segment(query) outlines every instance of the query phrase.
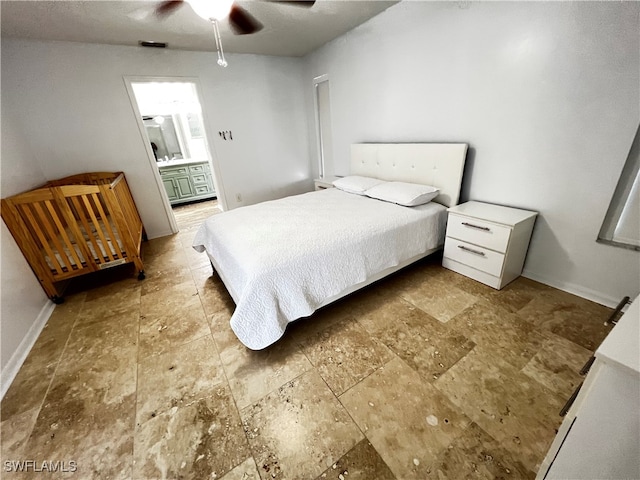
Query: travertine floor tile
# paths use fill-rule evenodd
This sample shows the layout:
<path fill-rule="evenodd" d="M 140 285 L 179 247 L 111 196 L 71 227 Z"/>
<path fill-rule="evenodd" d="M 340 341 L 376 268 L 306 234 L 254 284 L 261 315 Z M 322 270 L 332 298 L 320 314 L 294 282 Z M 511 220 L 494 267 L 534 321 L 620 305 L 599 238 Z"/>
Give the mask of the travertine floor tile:
<path fill-rule="evenodd" d="M 183 345 L 210 334 L 210 329 L 198 296 L 191 296 L 182 306 L 179 311 L 169 311 L 158 317 L 142 315 L 140 323 L 140 359 L 150 356 L 164 353 L 177 346 Z"/>
<path fill-rule="evenodd" d="M 444 323 L 448 321 L 476 302 L 477 297 L 466 292 L 455 286 L 450 283 L 434 278 L 430 278 L 422 282 L 411 286 L 401 291 L 400 296 L 440 321 Z"/>
<path fill-rule="evenodd" d="M 132 289 L 138 289 L 142 287 L 144 282 L 138 280 L 134 271 L 130 268 L 120 270 L 106 271 L 107 275 L 99 275 L 105 273 L 102 271 L 93 273 L 91 278 L 88 281 L 85 302 L 93 302 L 98 300 L 102 300 L 108 303 L 123 292 Z M 65 302 L 61 305 L 67 305 L 69 301 L 68 296 L 65 296 Z M 74 282 L 80 283 L 80 277 Z"/>
<path fill-rule="evenodd" d="M 480 300 L 452 320 L 446 325 L 456 331 L 467 336 L 477 344 L 482 345 L 484 349 L 493 351 L 497 357 L 507 361 L 518 368 L 522 368 L 538 352 L 547 337 L 536 331 L 532 325 L 524 321 L 514 314 L 508 312 L 498 305 L 488 303 L 484 300 Z"/>
<path fill-rule="evenodd" d="M 166 236 L 149 240 L 143 243 L 142 246 L 143 257 L 146 263 L 147 257 L 152 258 L 160 256 L 170 251 L 179 250 L 182 248 L 182 244 L 178 235 L 178 233 Z"/>
<path fill-rule="evenodd" d="M 147 277 L 142 283 L 142 288 L 141 293 L 143 296 L 185 283 L 191 281 L 191 272 L 187 266 L 183 265 L 164 265 L 159 267 L 153 267 L 146 270 Z"/>
<path fill-rule="evenodd" d="M 196 251 L 191 245 L 184 248 L 184 253 L 188 264 L 191 269 L 196 269 L 202 267 L 207 267 L 211 268 L 210 261 L 208 256 L 205 251 L 201 253 Z"/>
<path fill-rule="evenodd" d="M 528 304 L 534 298 L 538 295 L 542 294 L 551 290 L 552 288 L 538 282 L 523 277 L 519 277 L 500 290 L 495 290 L 487 297 L 490 302 L 511 312 L 516 312 Z"/>
<path fill-rule="evenodd" d="M 235 305 L 231 296 L 219 276 L 213 271 L 211 265 L 206 266 L 202 266 L 192 270 L 192 276 L 200 296 L 201 301 L 207 315 L 211 315 L 223 312 L 228 312 L 232 313 L 235 309 Z"/>
<path fill-rule="evenodd" d="M 178 238 L 184 248 L 192 248 L 194 238 L 197 233 L 199 227 L 194 228 L 181 228 L 177 235 Z"/>
<path fill-rule="evenodd" d="M 11 385 L 8 389 L 2 401 L 0 409 L 3 421 L 30 410 L 39 408 L 43 401 L 57 367 L 57 362 L 49 363 L 42 362 L 41 359 L 35 356 L 29 355 L 16 376 Z"/>
<path fill-rule="evenodd" d="M 136 366 L 138 339 L 138 315 L 134 313 L 121 316 L 114 316 L 109 320 L 75 328 L 72 333 L 53 380 L 51 390 L 66 389 L 67 394 L 82 399 L 85 405 L 95 405 L 119 403 L 128 397 L 135 397 L 136 389 Z"/>
<path fill-rule="evenodd" d="M 368 480 L 372 479 L 381 480 L 395 480 L 396 478 L 370 443 L 366 439 L 359 442 L 356 446 L 319 476 L 318 480 L 326 479 L 331 480 L 340 480 L 344 479 L 355 480 Z"/>
<path fill-rule="evenodd" d="M 235 304 L 232 298 L 224 286 L 221 281 L 219 282 L 214 282 L 210 287 L 200 291 L 200 298 L 206 314 L 211 315 L 222 312 L 233 312 L 235 309 Z"/>
<path fill-rule="evenodd" d="M 77 323 L 86 325 L 105 320 L 112 316 L 140 308 L 141 286 L 140 281 L 138 284 L 118 291 L 110 296 L 98 298 L 84 303 L 78 317 Z"/>
<path fill-rule="evenodd" d="M 267 480 L 272 478 L 289 479 L 314 478 L 318 476 L 350 450 L 364 437 L 348 414 L 315 371 L 310 371 L 284 385 L 255 404 L 242 410 L 241 415 L 256 463 L 262 479 Z"/>
<path fill-rule="evenodd" d="M 188 303 L 198 296 L 198 292 L 194 284 L 192 279 L 186 279 L 185 282 L 175 285 L 169 286 L 159 291 L 153 292 L 146 294 L 141 297 L 141 313 L 144 317 L 153 319 L 160 317 L 170 312 L 179 312 L 184 304 Z"/>
<path fill-rule="evenodd" d="M 224 386 L 213 390 L 210 396 L 198 399 L 179 407 L 174 407 L 137 427 L 134 451 L 134 477 L 142 479 L 175 479 L 180 478 L 209 479 L 218 478 L 240 465 L 251 454 L 239 415 L 228 388 Z"/>
<path fill-rule="evenodd" d="M 164 354 L 146 358 L 141 361 L 138 368 L 137 411 L 137 423 L 141 424 L 174 407 L 181 407 L 194 401 L 211 395 L 215 388 L 225 381 L 221 363 L 213 342 L 210 336 L 205 336 L 188 344 L 177 347 Z"/>
<path fill-rule="evenodd" d="M 490 436 L 473 422 L 439 457 L 427 470 L 429 478 L 455 480 L 465 478 L 504 479 L 511 478 L 515 480 L 532 479 L 536 476 L 520 462 L 513 459 L 508 451 L 497 441 Z"/>
<path fill-rule="evenodd" d="M 260 480 L 260 476 L 258 472 L 257 467 L 253 458 L 254 457 L 249 457 L 242 463 L 236 467 L 224 476 L 221 480 Z"/>
<path fill-rule="evenodd" d="M 185 250 L 178 239 L 175 239 L 168 244 L 168 249 L 148 255 L 144 255 L 145 272 L 151 272 L 155 270 L 169 270 L 172 268 L 177 268 L 187 266 Z M 153 242 L 160 239 L 150 241 Z"/>
<path fill-rule="evenodd" d="M 197 289 L 200 292 L 204 291 L 205 289 L 223 287 L 224 288 L 222 281 L 218 275 L 213 271 L 212 265 L 206 265 L 204 266 L 200 266 L 196 268 L 191 269 L 192 276 Z"/>
<path fill-rule="evenodd" d="M 2 421 L 10 419 L 14 415 L 23 413 L 34 408 L 39 408 L 43 401 L 47 390 L 67 343 L 70 334 L 84 303 L 86 293 L 76 293 L 68 297 L 65 303 L 56 306 L 17 375 L 2 400 L 0 410 Z"/>
<path fill-rule="evenodd" d="M 539 351 L 522 370 L 523 373 L 536 380 L 563 398 L 568 398 L 580 382 L 584 380 L 584 376 L 579 375 L 580 370 L 592 355 L 591 351 L 579 346 L 568 340 L 553 334 L 549 334 Z"/>
<path fill-rule="evenodd" d="M 25 459 L 29 456 L 24 454 L 24 448 L 27 440 L 31 434 L 39 412 L 39 407 L 35 407 L 20 414 L 15 415 L 5 420 L 0 423 L 1 441 L 1 455 L 2 465 L 6 461 L 17 461 Z"/>
<path fill-rule="evenodd" d="M 229 348 L 236 347 L 244 347 L 231 329 L 230 322 L 232 311 L 221 311 L 208 316 L 209 325 L 213 337 L 219 352 L 222 352 Z"/>
<path fill-rule="evenodd" d="M 40 412 L 32 433 L 23 451 L 28 453 L 28 457 L 41 461 L 45 460 L 74 461 L 77 466 L 77 471 L 61 475 L 59 471 L 50 475 L 40 473 L 37 478 L 85 478 L 124 479 L 131 478 L 131 470 L 133 458 L 133 433 L 135 409 L 134 395 L 122 398 L 120 402 L 97 405 L 91 401 L 86 402 L 80 390 L 65 383 L 61 383 L 50 390 Z"/>
<path fill-rule="evenodd" d="M 561 418 L 558 414 L 565 400 L 521 372 L 515 367 L 500 358 L 492 351 L 483 351 L 480 347 L 476 347 L 433 384 L 485 431 L 497 440 L 529 469 L 536 471 L 539 462 L 544 456 L 555 434 L 555 429 L 561 424 Z"/>
<path fill-rule="evenodd" d="M 594 351 L 610 331 L 613 326 L 604 324 L 613 311 L 612 309 L 584 300 L 564 292 L 554 290 L 548 293 L 542 293 L 517 312 L 518 316 L 540 329 L 550 331 L 571 341 L 587 349 Z"/>
<path fill-rule="evenodd" d="M 393 355 L 383 344 L 374 339 L 359 325 L 354 320 L 350 322 L 342 322 L 329 327 L 303 342 L 304 352 L 334 393 L 338 396 L 392 359 Z"/>
<path fill-rule="evenodd" d="M 401 360 L 396 358 L 345 393 L 339 399 L 397 478 L 406 479 L 418 479 L 427 478 L 427 468 L 455 438 L 461 435 L 471 421 L 460 410 L 430 384 L 423 381 L 421 377 Z"/>
<path fill-rule="evenodd" d="M 359 318 L 359 323 L 363 325 L 409 365 L 428 381 L 432 381 L 437 378 L 471 350 L 476 345 L 463 335 L 450 329 L 448 324 L 443 324 L 413 305 L 401 299 L 396 299 L 388 301 L 378 308 Z"/>
<path fill-rule="evenodd" d="M 270 393 L 313 367 L 295 342 L 285 339 L 261 351 L 253 351 L 238 342 L 222 351 L 220 355 L 229 383 L 238 407 L 241 409 L 251 405 Z"/>
<path fill-rule="evenodd" d="M 339 301 L 315 312 L 311 316 L 297 320 L 287 326 L 286 336 L 290 336 L 294 338 L 296 342 L 302 345 L 314 338 L 321 332 L 329 327 L 343 323 L 349 323 L 353 321 L 351 315 L 351 302 L 343 302 Z"/>

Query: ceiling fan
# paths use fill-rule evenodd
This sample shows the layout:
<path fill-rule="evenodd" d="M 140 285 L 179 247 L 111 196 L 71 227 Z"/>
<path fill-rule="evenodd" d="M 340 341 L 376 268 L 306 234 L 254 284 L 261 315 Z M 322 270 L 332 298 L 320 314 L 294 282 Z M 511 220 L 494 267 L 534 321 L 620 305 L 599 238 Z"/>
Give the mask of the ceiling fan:
<path fill-rule="evenodd" d="M 227 19 L 233 32 L 238 35 L 244 35 L 256 33 L 262 29 L 263 25 L 244 8 L 235 3 L 234 0 L 164 0 L 157 5 L 155 12 L 158 17 L 163 18 L 172 14 L 185 4 L 189 5 L 197 15 L 211 22 L 213 26 L 218 56 L 217 64 L 225 68 L 228 64 L 224 56 L 219 30 L 218 22 Z M 262 0 L 272 3 L 277 3 L 305 7 L 312 7 L 316 0 Z"/>

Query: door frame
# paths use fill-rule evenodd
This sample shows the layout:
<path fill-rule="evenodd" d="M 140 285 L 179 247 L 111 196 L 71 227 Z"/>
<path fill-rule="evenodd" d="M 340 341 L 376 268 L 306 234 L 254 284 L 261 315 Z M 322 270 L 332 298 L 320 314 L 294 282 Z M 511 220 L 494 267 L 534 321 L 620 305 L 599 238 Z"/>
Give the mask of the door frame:
<path fill-rule="evenodd" d="M 323 74 L 313 78 L 313 88 L 314 110 L 316 141 L 317 146 L 318 168 L 319 177 L 322 178 L 325 176 L 325 157 L 323 133 L 320 115 L 320 107 L 318 99 L 318 92 L 319 84 L 326 82 L 329 82 L 329 74 Z"/>
<path fill-rule="evenodd" d="M 227 210 L 226 199 L 220 173 L 219 165 L 214 145 L 211 140 L 214 136 L 210 135 L 209 123 L 202 99 L 200 81 L 198 77 L 165 76 L 123 76 L 124 82 L 143 143 L 147 154 L 147 158 L 153 174 L 172 233 L 177 233 L 179 230 L 173 210 L 164 187 L 157 163 L 147 136 L 141 113 L 139 109 L 132 85 L 134 83 L 151 83 L 155 82 L 174 83 L 192 83 L 195 87 L 195 91 L 200 107 L 206 145 L 209 153 L 209 163 L 212 173 L 214 186 L 219 205 L 222 210 Z"/>

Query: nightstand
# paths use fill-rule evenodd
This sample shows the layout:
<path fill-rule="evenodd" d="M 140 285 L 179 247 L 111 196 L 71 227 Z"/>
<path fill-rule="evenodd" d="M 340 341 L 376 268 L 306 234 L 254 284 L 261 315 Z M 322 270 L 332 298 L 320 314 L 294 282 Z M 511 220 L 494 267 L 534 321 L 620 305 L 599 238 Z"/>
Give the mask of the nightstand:
<path fill-rule="evenodd" d="M 449 213 L 443 258 L 443 266 L 499 290 L 519 276 L 522 271 L 537 212 L 472 201 L 448 209 Z"/>
<path fill-rule="evenodd" d="M 314 180 L 315 188 L 316 191 L 325 189 L 329 188 L 333 188 L 333 183 L 331 183 L 341 177 L 331 176 L 326 176 L 328 177 L 319 178 Z"/>

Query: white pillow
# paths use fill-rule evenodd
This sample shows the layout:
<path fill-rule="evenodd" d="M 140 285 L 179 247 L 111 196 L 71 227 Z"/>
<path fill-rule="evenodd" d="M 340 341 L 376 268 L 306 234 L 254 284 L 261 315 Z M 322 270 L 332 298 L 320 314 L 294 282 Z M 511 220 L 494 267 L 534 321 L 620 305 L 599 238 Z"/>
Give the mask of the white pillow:
<path fill-rule="evenodd" d="M 373 198 L 405 206 L 416 206 L 428 203 L 436 197 L 439 193 L 439 189 L 432 186 L 411 183 L 399 182 L 386 182 L 375 186 L 366 191 L 366 195 Z"/>
<path fill-rule="evenodd" d="M 384 183 L 385 181 L 374 178 L 354 175 L 352 176 L 346 176 L 333 181 L 333 185 L 337 188 L 346 192 L 360 195 L 364 195 L 367 190 L 377 185 Z"/>

